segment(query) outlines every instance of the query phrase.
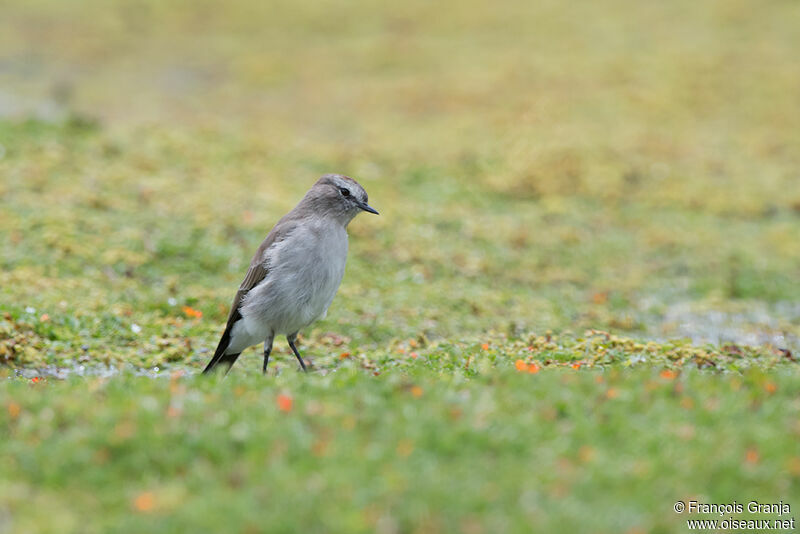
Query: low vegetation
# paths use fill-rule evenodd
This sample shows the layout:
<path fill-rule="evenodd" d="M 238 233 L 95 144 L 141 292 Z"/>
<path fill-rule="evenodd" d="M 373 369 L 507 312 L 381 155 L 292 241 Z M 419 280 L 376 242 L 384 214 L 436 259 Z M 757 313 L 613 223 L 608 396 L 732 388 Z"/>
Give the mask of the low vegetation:
<path fill-rule="evenodd" d="M 0 20 L 0 491 L 0 531 L 21 532 L 531 532 L 683 532 L 687 515 L 673 512 L 676 500 L 788 502 L 800 508 L 800 368 L 800 223 L 797 4 L 777 1 L 759 7 L 731 0 L 669 4 L 518 2 L 503 7 L 477 3 L 296 6 L 293 2 L 103 2 L 63 3 L 45 0 L 5 5 Z M 302 334 L 302 350 L 314 367 L 304 376 L 281 339 L 266 378 L 256 349 L 246 352 L 226 379 L 197 376 L 217 344 L 232 296 L 257 245 L 274 223 L 324 171 L 351 174 L 365 186 L 381 217 L 359 217 L 350 225 L 351 247 L 346 276 L 327 319 Z"/>

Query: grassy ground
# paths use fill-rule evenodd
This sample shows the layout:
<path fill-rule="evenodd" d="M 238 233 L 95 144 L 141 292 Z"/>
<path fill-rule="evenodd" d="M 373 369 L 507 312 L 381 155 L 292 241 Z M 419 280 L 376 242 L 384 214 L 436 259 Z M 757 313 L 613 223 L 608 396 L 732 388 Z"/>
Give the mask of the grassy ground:
<path fill-rule="evenodd" d="M 0 28 L 0 358 L 5 367 L 0 389 L 0 532 L 207 531 L 489 532 L 510 531 L 685 531 L 675 500 L 800 502 L 798 339 L 800 334 L 800 116 L 796 54 L 800 9 L 794 2 L 769 2 L 754 17 L 750 3 L 735 1 L 660 4 L 539 2 L 376 5 L 357 1 L 300 8 L 290 3 L 102 2 L 61 3 L 41 0 L 4 4 Z M 268 378 L 260 377 L 258 350 L 245 353 L 229 379 L 206 381 L 192 375 L 208 360 L 253 250 L 273 224 L 323 172 L 344 172 L 362 181 L 381 216 L 354 220 L 347 274 L 327 319 L 304 333 L 301 348 L 316 370 L 299 376 L 288 350 L 281 345 Z"/>
<path fill-rule="evenodd" d="M 501 354 L 490 353 L 477 364 L 483 371 L 466 372 L 467 349 L 396 363 L 376 378 L 360 370 L 357 361 L 347 361 L 334 373 L 308 377 L 289 371 L 266 381 L 255 372 L 234 374 L 224 382 L 181 378 L 154 380 L 138 378 L 72 379 L 62 383 L 7 383 L 2 387 L 7 406 L 0 415 L 4 430 L 2 502 L 13 532 L 250 532 L 360 532 L 497 532 L 502 531 L 683 532 L 686 517 L 672 511 L 674 501 L 729 502 L 797 502 L 800 465 L 796 445 L 800 432 L 800 388 L 794 372 L 748 373 L 742 376 L 686 371 L 677 376 L 648 368 L 575 370 L 568 367 L 521 373 Z"/>

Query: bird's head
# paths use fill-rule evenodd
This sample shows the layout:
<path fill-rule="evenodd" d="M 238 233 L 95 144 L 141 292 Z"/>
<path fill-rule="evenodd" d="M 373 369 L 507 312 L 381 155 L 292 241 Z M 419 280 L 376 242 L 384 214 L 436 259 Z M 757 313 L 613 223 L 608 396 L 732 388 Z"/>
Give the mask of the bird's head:
<path fill-rule="evenodd" d="M 339 174 L 326 174 L 319 179 L 309 192 L 312 208 L 318 210 L 323 214 L 332 215 L 341 219 L 346 224 L 361 211 L 364 211 L 378 215 L 378 211 L 368 205 L 368 195 L 362 186 L 352 178 Z"/>

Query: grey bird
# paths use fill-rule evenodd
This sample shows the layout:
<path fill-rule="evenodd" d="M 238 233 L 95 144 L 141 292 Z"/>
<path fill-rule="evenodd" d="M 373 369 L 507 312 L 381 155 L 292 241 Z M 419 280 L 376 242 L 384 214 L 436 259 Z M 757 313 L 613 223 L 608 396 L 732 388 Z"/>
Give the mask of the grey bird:
<path fill-rule="evenodd" d="M 368 196 L 363 187 L 350 177 L 338 174 L 326 174 L 317 181 L 294 209 L 280 219 L 256 251 L 246 275 L 233 300 L 226 327 L 213 357 L 203 372 L 207 373 L 224 364 L 226 374 L 244 349 L 262 342 L 264 347 L 262 369 L 265 374 L 275 335 L 285 335 L 289 345 L 304 371 L 306 366 L 294 343 L 300 330 L 325 317 L 343 277 L 348 249 L 348 237 L 346 229 L 351 220 L 362 211 L 378 214 L 368 203 Z"/>

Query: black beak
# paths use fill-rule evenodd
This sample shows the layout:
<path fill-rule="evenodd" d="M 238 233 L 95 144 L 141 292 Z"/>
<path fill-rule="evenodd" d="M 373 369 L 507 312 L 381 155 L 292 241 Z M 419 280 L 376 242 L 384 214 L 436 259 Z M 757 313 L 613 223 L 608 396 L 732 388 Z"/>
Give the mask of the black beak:
<path fill-rule="evenodd" d="M 358 204 L 359 208 L 367 212 L 379 215 L 379 212 L 364 202 L 358 202 Z"/>

